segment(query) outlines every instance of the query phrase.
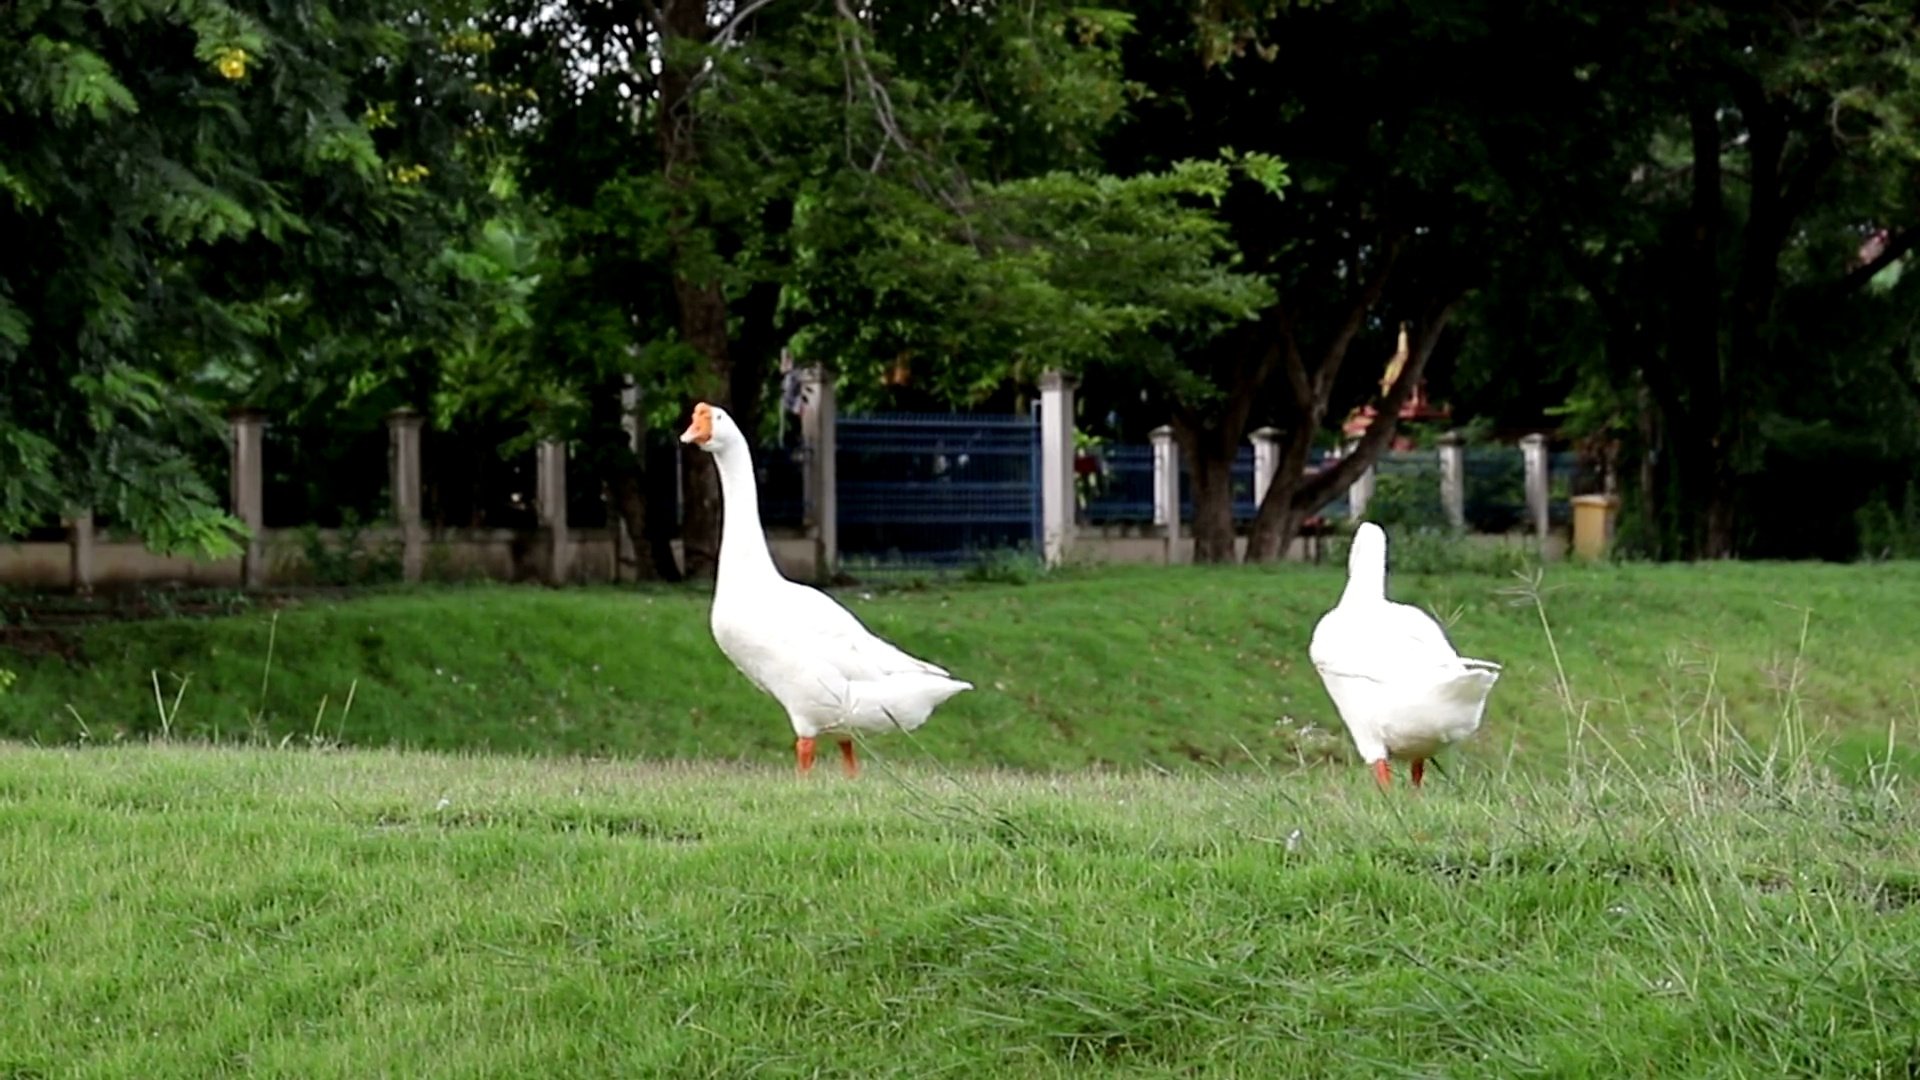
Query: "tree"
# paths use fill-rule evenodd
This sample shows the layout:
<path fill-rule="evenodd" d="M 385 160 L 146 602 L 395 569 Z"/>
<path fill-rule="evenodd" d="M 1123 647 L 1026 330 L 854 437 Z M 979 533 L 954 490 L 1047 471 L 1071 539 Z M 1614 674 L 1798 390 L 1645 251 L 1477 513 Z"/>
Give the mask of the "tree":
<path fill-rule="evenodd" d="M 132 0 L 103 6 L 51 0 L 0 11 L 0 128 L 10 153 L 0 167 L 0 229 L 10 240 L 0 260 L 0 531 L 16 534 L 34 522 L 76 507 L 103 511 L 161 550 L 230 551 L 237 531 L 191 449 L 218 436 L 217 404 L 254 393 L 404 329 L 422 340 L 459 312 L 431 287 L 433 263 L 474 185 L 464 138 L 481 115 L 458 9 L 395 3 L 340 9 L 322 3 L 249 12 L 218 2 L 188 5 Z"/>
<path fill-rule="evenodd" d="M 1765 543 L 1749 523 L 1777 432 L 1813 420 L 1805 406 L 1832 399 L 1836 357 L 1863 359 L 1857 345 L 1877 335 L 1886 315 L 1862 289 L 1883 270 L 1906 258 L 1916 239 L 1914 118 L 1920 102 L 1915 13 L 1905 5 L 1866 3 L 1835 5 L 1786 2 L 1760 9 L 1701 3 L 1656 13 L 1587 76 L 1606 96 L 1605 129 L 1630 135 L 1593 162 L 1547 236 L 1605 321 L 1609 385 L 1633 388 L 1618 410 L 1637 419 L 1625 428 L 1638 469 L 1631 541 L 1652 555 L 1723 558 Z M 1870 359 L 1883 388 L 1899 388 L 1912 340 Z M 1892 229 L 1871 259 L 1856 256 L 1876 225 Z"/>
<path fill-rule="evenodd" d="M 1179 163 L 1125 179 L 1099 173 L 1095 135 L 1125 104 L 1116 51 L 1130 21 L 1114 13 L 1050 4 L 956 9 L 938 2 L 859 6 L 846 0 L 723 8 L 635 1 L 632 6 L 501 11 L 521 32 L 502 69 L 536 93 L 522 118 L 529 188 L 557 223 L 560 259 L 582 288 L 567 299 L 609 312 L 589 325 L 631 327 L 632 349 L 598 348 L 634 371 L 654 401 L 719 400 L 753 431 L 760 396 L 782 344 L 837 369 L 851 398 L 901 369 L 948 402 L 976 401 L 1047 366 L 1070 366 L 1114 348 L 1142 347 L 1167 328 L 1204 336 L 1250 313 L 1259 284 L 1232 271 L 1207 207 L 1222 194 L 1227 166 Z M 706 473 L 687 474 L 687 573 L 711 573 L 718 518 L 698 509 Z M 1277 162 L 1257 154 L 1233 167 L 1272 187 L 1284 181 Z M 576 386 L 605 377 L 600 363 L 569 349 Z"/>
<path fill-rule="evenodd" d="M 1194 484 L 1196 559 L 1219 562 L 1233 558 L 1231 464 L 1256 416 L 1284 432 L 1281 460 L 1248 540 L 1247 559 L 1269 559 L 1285 549 L 1301 523 L 1357 479 L 1394 435 L 1398 407 L 1419 383 L 1464 296 L 1489 278 L 1514 194 L 1493 163 L 1500 143 L 1578 115 L 1567 107 L 1581 94 L 1573 66 L 1553 40 L 1555 12 L 1494 15 L 1471 3 L 1419 5 L 1354 0 L 1332 5 L 1210 4 L 1196 20 L 1184 4 L 1145 5 L 1142 29 L 1127 50 L 1127 74 L 1151 89 L 1111 141 L 1108 162 L 1120 171 L 1233 150 L 1266 152 L 1285 159 L 1293 181 L 1282 201 L 1247 184 L 1230 194 L 1222 206 L 1240 266 L 1269 280 L 1275 299 L 1252 321 L 1180 356 L 1182 369 L 1159 378 Z M 1411 356 L 1377 402 L 1379 417 L 1357 448 L 1332 468 L 1307 475 L 1312 449 L 1373 376 L 1346 363 L 1355 349 L 1385 359 L 1400 324 L 1411 327 Z"/>

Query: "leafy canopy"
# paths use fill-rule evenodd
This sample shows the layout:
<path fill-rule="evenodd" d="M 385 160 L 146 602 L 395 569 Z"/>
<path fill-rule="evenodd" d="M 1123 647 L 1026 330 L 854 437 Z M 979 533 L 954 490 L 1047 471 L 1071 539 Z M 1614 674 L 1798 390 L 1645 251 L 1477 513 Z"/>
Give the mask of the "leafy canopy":
<path fill-rule="evenodd" d="M 0 135 L 9 149 L 0 174 L 0 381 L 0 533 L 17 534 L 69 510 L 89 508 L 161 550 L 231 551 L 239 529 L 206 477 L 219 474 L 220 405 L 270 393 L 331 364 L 336 371 L 387 349 L 395 335 L 423 340 L 458 317 L 431 269 L 475 187 L 469 138 L 489 103 L 475 88 L 475 44 L 455 6 L 391 2 L 243 7 L 220 2 L 30 0 L 0 8 Z"/>

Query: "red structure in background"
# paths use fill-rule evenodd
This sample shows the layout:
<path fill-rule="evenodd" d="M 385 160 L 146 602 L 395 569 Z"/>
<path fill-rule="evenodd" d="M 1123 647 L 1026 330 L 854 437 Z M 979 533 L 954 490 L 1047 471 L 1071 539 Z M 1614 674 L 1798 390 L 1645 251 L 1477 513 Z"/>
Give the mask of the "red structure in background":
<path fill-rule="evenodd" d="M 1428 400 L 1423 382 L 1417 385 L 1398 413 L 1400 422 L 1445 419 L 1451 415 L 1447 406 L 1433 406 Z M 1380 381 L 1380 393 L 1384 398 L 1400 373 L 1409 355 L 1408 331 L 1404 325 L 1400 329 L 1397 348 Z M 1367 431 L 1379 413 L 1371 403 L 1352 412 L 1343 424 L 1343 433 L 1348 440 L 1358 439 Z M 1410 435 L 1397 431 L 1388 449 L 1395 451 L 1407 451 L 1415 448 Z"/>

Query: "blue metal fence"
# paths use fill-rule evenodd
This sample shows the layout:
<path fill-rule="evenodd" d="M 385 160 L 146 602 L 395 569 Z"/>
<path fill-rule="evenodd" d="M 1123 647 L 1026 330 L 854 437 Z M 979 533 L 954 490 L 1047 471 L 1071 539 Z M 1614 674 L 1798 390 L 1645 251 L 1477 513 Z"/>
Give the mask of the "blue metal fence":
<path fill-rule="evenodd" d="M 1556 526 L 1570 523 L 1571 517 L 1570 497 L 1574 492 L 1578 469 L 1578 454 L 1572 450 L 1550 453 L 1548 470 L 1549 486 L 1549 521 Z"/>
<path fill-rule="evenodd" d="M 1153 521 L 1154 506 L 1152 446 L 1120 445 L 1103 448 L 1099 455 L 1104 463 L 1104 477 L 1097 490 L 1087 501 L 1083 518 L 1090 524 L 1147 524 Z M 1250 445 L 1237 456 L 1232 469 L 1234 520 L 1244 525 L 1256 516 L 1258 508 L 1253 499 L 1254 454 Z M 1181 520 L 1192 521 L 1193 505 L 1191 476 L 1183 456 L 1181 482 Z M 1344 519 L 1349 509 L 1345 492 L 1318 513 L 1328 520 Z M 1309 472 L 1332 464 L 1327 451 L 1315 451 L 1309 459 Z"/>
<path fill-rule="evenodd" d="M 1032 416 L 923 414 L 878 414 L 840 419 L 836 455 L 839 543 L 843 556 L 853 562 L 952 567 L 994 550 L 1039 546 L 1039 422 Z"/>
<path fill-rule="evenodd" d="M 1400 451 L 1385 451 L 1376 459 L 1374 488 L 1367 504 L 1367 518 L 1376 522 L 1429 527 L 1441 527 L 1447 522 L 1440 486 L 1440 466 L 1435 452 L 1418 450 Z"/>
<path fill-rule="evenodd" d="M 1347 491 L 1343 489 L 1336 497 L 1317 512 L 1317 516 L 1330 523 L 1346 521 L 1350 514 L 1350 503 Z M 1338 462 L 1329 450 L 1316 450 L 1311 453 L 1309 460 L 1309 473 L 1332 467 Z"/>
<path fill-rule="evenodd" d="M 1471 446 L 1463 449 L 1464 492 L 1463 497 L 1466 525 L 1469 531 L 1480 533 L 1503 533 L 1529 527 L 1525 485 L 1525 459 L 1521 450 L 1514 446 Z"/>
<path fill-rule="evenodd" d="M 1253 499 L 1254 453 L 1251 445 L 1241 447 L 1232 465 L 1230 475 L 1234 519 L 1237 524 L 1252 521 L 1257 509 Z M 1183 521 L 1192 521 L 1194 512 L 1193 487 L 1189 462 L 1184 455 L 1180 458 L 1181 468 L 1180 490 L 1181 498 L 1181 516 Z"/>
<path fill-rule="evenodd" d="M 775 446 L 756 449 L 753 456 L 760 509 L 763 525 L 774 527 L 798 527 L 803 524 L 808 507 L 805 496 L 805 473 L 810 451 L 802 445 L 797 444 L 790 447 Z"/>
<path fill-rule="evenodd" d="M 1153 448 L 1149 445 L 1116 445 L 1103 448 L 1098 454 L 1104 464 L 1104 474 L 1095 492 L 1086 500 L 1085 519 L 1091 524 L 1149 524 L 1153 521 L 1154 503 L 1153 478 Z"/>

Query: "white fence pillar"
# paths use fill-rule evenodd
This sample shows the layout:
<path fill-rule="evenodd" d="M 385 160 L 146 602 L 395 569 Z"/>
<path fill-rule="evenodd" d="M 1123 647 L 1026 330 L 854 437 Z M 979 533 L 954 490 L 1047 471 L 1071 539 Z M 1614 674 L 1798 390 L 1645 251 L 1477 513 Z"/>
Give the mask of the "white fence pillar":
<path fill-rule="evenodd" d="M 70 581 L 72 589 L 79 595 L 91 594 L 95 581 L 95 545 L 96 537 L 92 510 L 76 510 L 65 519 L 70 552 Z"/>
<path fill-rule="evenodd" d="M 388 414 L 391 512 L 402 537 L 402 571 L 404 581 L 417 582 L 423 577 L 425 549 L 422 488 L 422 441 L 423 417 L 416 410 L 401 408 Z"/>
<path fill-rule="evenodd" d="M 1075 480 L 1074 396 L 1077 380 L 1062 372 L 1049 370 L 1040 379 L 1041 494 L 1043 553 L 1047 565 L 1059 565 L 1070 546 L 1076 517 Z"/>
<path fill-rule="evenodd" d="M 634 377 L 626 375 L 621 393 L 621 425 L 629 446 L 643 472 L 645 464 L 644 426 L 641 414 L 642 393 Z M 614 552 L 612 579 L 616 583 L 622 580 L 622 568 L 628 551 L 637 553 L 639 546 L 648 543 L 647 537 L 633 537 L 628 529 L 625 514 L 617 504 L 617 497 L 609 507 L 609 534 L 612 540 Z"/>
<path fill-rule="evenodd" d="M 621 424 L 629 443 L 629 449 L 638 456 L 644 452 L 644 429 L 641 419 L 640 409 L 643 399 L 642 392 L 634 377 L 628 374 L 625 379 L 621 395 Z"/>
<path fill-rule="evenodd" d="M 823 582 L 831 580 L 837 569 L 837 406 L 832 373 L 818 365 L 806 369 L 802 379 L 802 434 L 808 463 L 804 475 L 804 499 L 806 507 L 806 523 L 815 540 L 816 577 Z"/>
<path fill-rule="evenodd" d="M 1464 459 L 1465 439 L 1459 432 L 1447 432 L 1438 438 L 1438 451 L 1440 470 L 1441 500 L 1447 523 L 1454 531 L 1463 531 L 1465 527 L 1465 472 Z"/>
<path fill-rule="evenodd" d="M 1373 466 L 1369 466 L 1354 482 L 1348 490 L 1349 518 L 1354 521 L 1364 520 L 1369 502 L 1374 491 L 1376 474 Z M 1346 446 L 1345 454 L 1350 456 L 1359 445 L 1357 441 Z"/>
<path fill-rule="evenodd" d="M 547 541 L 545 574 L 551 584 L 565 584 L 571 565 L 571 546 L 568 528 L 566 476 L 567 445 L 563 440 L 543 439 L 538 443 L 536 463 L 536 512 Z"/>
<path fill-rule="evenodd" d="M 1179 450 L 1171 427 L 1163 425 L 1150 432 L 1153 454 L 1153 477 L 1154 525 L 1163 527 L 1167 546 L 1167 562 L 1175 561 L 1175 550 L 1181 532 L 1179 470 Z"/>
<path fill-rule="evenodd" d="M 258 588 L 265 583 L 267 566 L 264 539 L 263 485 L 264 480 L 263 443 L 265 420 L 263 414 L 250 410 L 237 410 L 230 415 L 231 445 L 230 492 L 232 513 L 248 530 L 242 560 L 242 588 Z"/>
<path fill-rule="evenodd" d="M 1249 437 L 1253 447 L 1253 497 L 1256 510 L 1263 504 L 1277 469 L 1280 457 L 1279 430 L 1271 427 L 1261 427 L 1252 432 Z"/>
<path fill-rule="evenodd" d="M 1538 432 L 1521 437 L 1520 444 L 1524 465 L 1524 484 L 1529 520 L 1537 539 L 1544 543 L 1548 535 L 1550 503 L 1549 468 L 1546 437 Z"/>

